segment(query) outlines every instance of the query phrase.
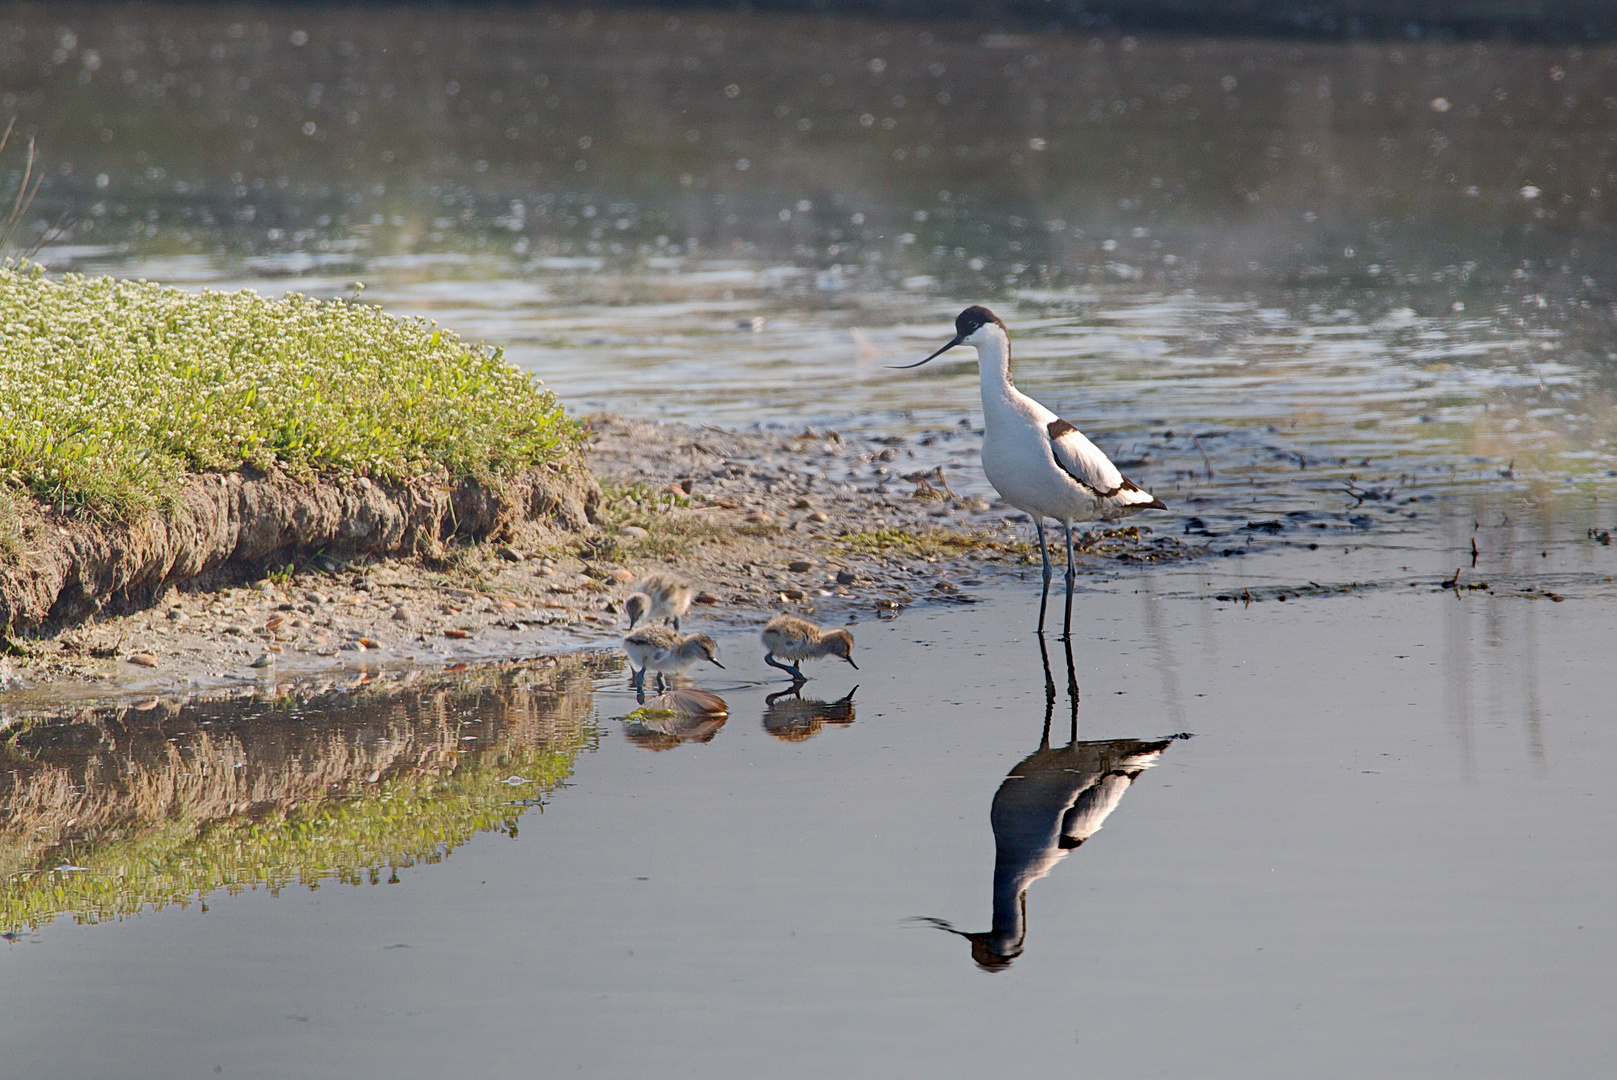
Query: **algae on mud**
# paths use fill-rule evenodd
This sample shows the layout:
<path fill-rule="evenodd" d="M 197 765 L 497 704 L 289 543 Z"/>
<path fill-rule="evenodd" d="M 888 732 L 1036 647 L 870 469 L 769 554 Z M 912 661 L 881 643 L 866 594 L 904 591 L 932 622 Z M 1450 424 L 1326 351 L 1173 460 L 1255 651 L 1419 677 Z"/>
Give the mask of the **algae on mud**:
<path fill-rule="evenodd" d="M 206 897 L 222 887 L 233 893 L 263 886 L 274 892 L 294 882 L 313 889 L 328 879 L 353 884 L 396 881 L 399 868 L 438 861 L 482 831 L 515 833 L 520 815 L 569 776 L 578 753 L 594 746 L 592 665 L 573 662 L 546 669 L 500 673 L 427 689 L 366 695 L 329 694 L 304 702 L 201 702 L 182 705 L 171 715 L 107 708 L 64 720 L 20 723 L 0 746 L 0 926 L 8 931 L 41 925 L 65 914 L 81 922 L 102 921 Z"/>

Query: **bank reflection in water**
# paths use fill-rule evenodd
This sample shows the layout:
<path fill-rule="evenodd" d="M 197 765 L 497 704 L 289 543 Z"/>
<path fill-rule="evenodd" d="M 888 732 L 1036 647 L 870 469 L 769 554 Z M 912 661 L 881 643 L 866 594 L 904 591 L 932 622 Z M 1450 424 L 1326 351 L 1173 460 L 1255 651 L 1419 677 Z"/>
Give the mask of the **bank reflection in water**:
<path fill-rule="evenodd" d="M 0 926 L 7 933 L 69 915 L 91 923 L 203 897 L 222 887 L 234 892 L 263 885 L 274 891 L 290 883 L 397 881 L 399 868 L 437 861 L 481 831 L 515 833 L 519 816 L 570 775 L 577 753 L 594 746 L 593 669 L 577 663 L 493 674 L 437 686 L 261 701 L 224 701 L 88 710 L 68 718 L 13 719 L 0 749 Z"/>
<path fill-rule="evenodd" d="M 1123 739 L 1078 742 L 1078 697 L 1070 642 L 1065 643 L 1070 709 L 1069 742 L 1063 747 L 1051 748 L 1050 739 L 1056 692 L 1042 635 L 1039 644 L 1046 677 L 1046 708 L 1039 748 L 1012 768 L 992 800 L 990 816 L 996 849 L 992 894 L 992 925 L 987 932 L 965 932 L 942 919 L 926 918 L 920 920 L 969 940 L 973 959 L 985 972 L 1001 971 L 1022 953 L 1026 932 L 1026 893 L 1031 884 L 1048 874 L 1068 853 L 1097 833 L 1137 778 L 1160 759 L 1177 736 L 1150 741 Z"/>
<path fill-rule="evenodd" d="M 796 742 L 808 739 L 821 730 L 824 725 L 847 726 L 854 722 L 855 714 L 853 699 L 857 685 L 840 699 L 829 701 L 801 697 L 799 686 L 791 690 L 775 692 L 766 697 L 762 723 L 764 730 L 776 739 L 787 742 Z"/>
<path fill-rule="evenodd" d="M 712 740 L 728 720 L 728 705 L 722 697 L 700 688 L 676 688 L 649 698 L 633 712 L 623 717 L 625 737 L 638 746 L 655 751 L 671 750 L 685 743 L 706 743 Z"/>

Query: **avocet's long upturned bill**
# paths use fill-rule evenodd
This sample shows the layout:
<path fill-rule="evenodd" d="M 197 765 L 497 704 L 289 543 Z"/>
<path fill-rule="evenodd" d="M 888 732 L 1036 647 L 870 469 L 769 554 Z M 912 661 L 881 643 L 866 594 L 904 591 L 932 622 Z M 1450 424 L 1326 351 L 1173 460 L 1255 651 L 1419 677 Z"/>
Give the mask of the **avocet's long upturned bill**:
<path fill-rule="evenodd" d="M 958 314 L 955 338 L 923 360 L 903 367 L 916 368 L 960 344 L 977 349 L 985 432 L 981 456 L 986 477 L 1007 503 L 1030 515 L 1035 523 L 1043 560 L 1043 587 L 1038 628 L 1043 629 L 1052 569 L 1043 519 L 1049 517 L 1063 524 L 1067 556 L 1064 636 L 1070 635 L 1071 604 L 1075 580 L 1072 525 L 1077 522 L 1117 519 L 1145 509 L 1166 509 L 1166 505 L 1122 475 L 1105 454 L 1071 424 L 1015 388 L 1011 379 L 1009 335 L 1002 321 L 984 306 L 972 306 Z"/>

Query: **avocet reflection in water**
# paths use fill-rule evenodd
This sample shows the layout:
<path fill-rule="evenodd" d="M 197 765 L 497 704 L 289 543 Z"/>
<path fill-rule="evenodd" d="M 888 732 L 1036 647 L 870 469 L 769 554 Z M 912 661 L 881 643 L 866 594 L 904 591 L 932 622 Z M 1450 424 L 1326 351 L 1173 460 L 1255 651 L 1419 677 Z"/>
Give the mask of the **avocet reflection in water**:
<path fill-rule="evenodd" d="M 983 971 L 996 972 L 1007 968 L 1023 951 L 1026 934 L 1026 892 L 1033 883 L 1048 874 L 1067 854 L 1096 834 L 1141 773 L 1156 764 L 1178 735 L 1150 741 L 1132 739 L 1078 741 L 1078 692 L 1070 640 L 1064 639 L 1070 710 L 1069 743 L 1052 749 L 1050 740 L 1056 692 L 1043 635 L 1038 636 L 1046 683 L 1046 709 L 1038 749 L 1013 767 L 993 797 L 990 815 L 996 850 L 992 892 L 992 928 L 979 932 L 960 931 L 943 918 L 919 919 L 970 941 L 972 958 Z"/>
<path fill-rule="evenodd" d="M 834 701 L 801 697 L 801 684 L 795 684 L 791 690 L 774 692 L 766 696 L 762 723 L 763 729 L 776 739 L 785 742 L 798 742 L 810 738 L 826 725 L 846 727 L 855 721 L 854 695 L 858 688 L 857 684 L 842 697 Z"/>

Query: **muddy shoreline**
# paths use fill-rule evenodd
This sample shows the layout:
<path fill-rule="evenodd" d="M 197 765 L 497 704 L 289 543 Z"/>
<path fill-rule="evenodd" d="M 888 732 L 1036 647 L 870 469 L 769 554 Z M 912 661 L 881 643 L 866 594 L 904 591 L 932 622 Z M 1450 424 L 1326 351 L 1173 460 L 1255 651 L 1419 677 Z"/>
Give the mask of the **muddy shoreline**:
<path fill-rule="evenodd" d="M 650 569 L 676 570 L 700 591 L 687 625 L 723 630 L 749 625 L 784 609 L 832 623 L 891 615 L 914 603 L 964 603 L 988 575 L 1024 570 L 1038 559 L 1022 515 L 999 502 L 954 493 L 945 474 L 914 469 L 914 452 L 901 440 L 855 440 L 833 432 L 740 432 L 603 415 L 592 418 L 586 458 L 606 494 L 598 501 L 530 499 L 528 512 L 486 529 L 474 543 L 462 535 L 384 555 L 366 551 L 298 556 L 268 576 L 233 584 L 221 573 L 128 596 L 130 611 L 102 609 L 55 629 L 14 637 L 15 651 L 0 661 L 0 706 L 14 715 L 113 701 L 148 706 L 154 701 L 240 695 L 296 695 L 407 680 L 411 672 L 501 665 L 563 654 L 613 649 L 626 623 L 620 611 L 629 580 Z M 1144 519 L 1084 534 L 1084 564 L 1182 559 L 1192 550 Z"/>

